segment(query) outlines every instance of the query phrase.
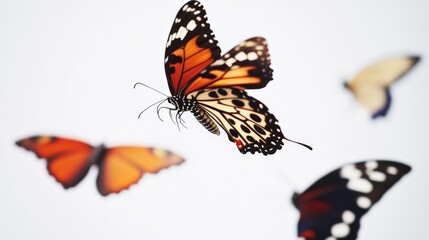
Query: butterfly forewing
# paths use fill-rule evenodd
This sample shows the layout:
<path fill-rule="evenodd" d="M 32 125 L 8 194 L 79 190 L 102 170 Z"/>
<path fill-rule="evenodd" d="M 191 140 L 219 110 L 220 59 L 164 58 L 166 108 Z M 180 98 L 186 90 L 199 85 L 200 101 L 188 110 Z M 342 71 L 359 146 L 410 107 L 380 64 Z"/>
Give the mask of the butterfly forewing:
<path fill-rule="evenodd" d="M 335 170 L 321 178 L 301 194 L 295 194 L 293 198 L 293 202 L 300 212 L 300 219 L 298 225 L 298 236 L 308 239 L 326 239 L 330 237 L 336 239 L 349 240 L 357 238 L 361 218 L 392 186 L 411 170 L 409 166 L 398 162 L 379 160 L 349 164 Z"/>
<path fill-rule="evenodd" d="M 17 145 L 35 153 L 39 158 L 43 158 L 47 160 L 48 168 L 49 173 L 65 188 L 69 188 L 78 184 L 86 175 L 92 163 L 91 156 L 93 148 L 92 146 L 80 141 L 70 139 L 51 136 L 35 136 L 23 139 L 16 142 Z"/>
<path fill-rule="evenodd" d="M 403 56 L 399 57 L 395 57 L 384 59 L 366 68 L 359 73 L 352 82 L 352 84 L 360 85 L 361 84 L 371 84 L 379 86 L 386 87 L 398 79 L 412 69 L 413 66 L 419 61 L 420 57 L 416 56 Z"/>
<path fill-rule="evenodd" d="M 165 61 L 165 68 L 168 84 L 172 95 L 176 95 L 180 94 L 183 87 L 187 84 L 194 78 L 204 69 L 220 57 L 220 49 L 217 45 L 217 41 L 214 39 L 214 35 L 207 20 L 206 13 L 201 3 L 197 1 L 190 1 L 183 6 L 179 11 L 175 19 L 166 44 Z"/>
<path fill-rule="evenodd" d="M 229 87 L 243 88 L 252 89 L 265 87 L 270 80 L 272 80 L 272 70 L 270 67 L 270 58 L 266 41 L 264 38 L 259 37 L 255 37 L 242 42 L 236 46 L 208 67 L 202 71 L 202 73 L 186 87 L 185 93 L 189 93 L 204 88 Z"/>
<path fill-rule="evenodd" d="M 161 170 L 172 166 L 181 164 L 184 160 L 179 156 L 163 149 L 141 147 L 125 146 L 123 147 L 115 147 L 108 149 L 104 156 L 104 160 L 99 164 L 100 171 L 97 180 L 97 188 L 102 195 L 107 195 L 111 193 L 118 193 L 123 190 L 128 189 L 131 185 L 135 184 L 140 180 L 144 173 L 157 173 Z"/>
<path fill-rule="evenodd" d="M 419 62 L 420 58 L 419 56 L 401 56 L 399 57 L 395 57 L 384 59 L 364 69 L 356 75 L 354 79 L 346 84 L 346 87 L 353 92 L 360 104 L 361 104 L 372 114 L 372 118 L 375 118 L 386 115 L 389 109 L 391 102 L 391 98 L 389 88 L 391 84 L 399 79 L 407 73 Z"/>
<path fill-rule="evenodd" d="M 199 106 L 215 121 L 225 130 L 229 137 L 230 141 L 235 142 L 242 153 L 251 152 L 251 153 L 260 152 L 265 155 L 272 154 L 282 147 L 284 138 L 277 120 L 274 115 L 270 113 L 267 107 L 256 99 L 247 95 L 246 91 L 235 88 L 217 88 L 201 90 L 187 95 L 188 98 L 197 100 Z"/>

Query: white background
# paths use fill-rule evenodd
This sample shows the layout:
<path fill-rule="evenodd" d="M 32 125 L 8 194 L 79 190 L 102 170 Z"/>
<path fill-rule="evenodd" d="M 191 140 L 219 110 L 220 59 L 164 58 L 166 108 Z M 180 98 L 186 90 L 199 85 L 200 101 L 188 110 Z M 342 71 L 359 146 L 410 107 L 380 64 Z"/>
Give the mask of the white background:
<path fill-rule="evenodd" d="M 397 184 L 363 219 L 359 235 L 361 239 L 422 239 L 427 233 L 429 195 L 427 191 L 429 162 L 429 71 L 426 58 L 429 54 L 428 10 L 429 2 L 420 0 L 377 0 L 233 1 L 207 0 L 203 2 L 220 47 L 225 52 L 243 40 L 255 36 L 265 36 L 269 45 L 275 79 L 264 89 L 248 91 L 251 95 L 264 102 L 277 117 L 286 136 L 313 146 L 314 151 L 286 142 L 284 149 L 271 156 L 240 154 L 222 131 L 221 136 L 210 135 L 189 113 L 183 115 L 189 129 L 179 130 L 169 121 L 167 112 L 163 112 L 164 122 L 159 121 L 154 110 L 147 111 L 140 120 L 136 118 L 139 112 L 164 96 L 143 87 L 132 88 L 135 82 L 140 81 L 164 92 L 168 92 L 163 63 L 165 43 L 174 17 L 185 1 L 123 1 L 103 0 L 83 1 L 1 0 L 0 8 L 0 239 L 148 239 L 152 240 L 187 239 L 274 239 L 295 239 L 298 214 L 289 202 L 293 189 L 303 190 L 324 174 L 345 163 L 378 158 L 402 161 L 413 166 L 412 172 Z M 75 188 L 65 191 L 46 171 L 44 162 L 13 144 L 16 140 L 35 134 L 52 134 L 80 139 L 95 145 L 103 142 L 110 146 L 128 144 L 165 147 L 187 158 L 186 164 L 165 170 L 157 175 L 145 175 L 139 184 L 124 192 L 104 198 L 99 195 L 95 187 L 96 168 Z M 413 71 L 392 87 L 393 103 L 387 118 L 372 121 L 368 114 L 342 86 L 342 82 L 372 62 L 397 54 L 421 54 L 424 58 Z"/>

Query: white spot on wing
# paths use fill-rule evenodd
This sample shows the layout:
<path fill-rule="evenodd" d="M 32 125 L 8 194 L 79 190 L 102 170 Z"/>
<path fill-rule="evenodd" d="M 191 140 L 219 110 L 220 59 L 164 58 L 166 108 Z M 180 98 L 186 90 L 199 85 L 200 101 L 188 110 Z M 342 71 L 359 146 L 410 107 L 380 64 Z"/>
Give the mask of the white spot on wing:
<path fill-rule="evenodd" d="M 343 238 L 347 236 L 349 234 L 350 230 L 349 226 L 345 223 L 338 223 L 334 225 L 333 225 L 331 229 L 331 234 L 336 238 Z"/>
<path fill-rule="evenodd" d="M 237 59 L 239 61 L 243 61 L 247 59 L 247 55 L 242 51 L 240 52 L 235 55 L 235 59 Z"/>
<path fill-rule="evenodd" d="M 355 179 L 352 179 L 347 183 L 347 187 L 348 189 L 363 193 L 369 193 L 372 191 L 373 187 L 370 181 L 367 180 L 363 178 L 359 178 Z"/>
<path fill-rule="evenodd" d="M 362 196 L 360 196 L 357 200 L 357 205 L 362 208 L 364 209 L 368 209 L 371 205 L 371 200 L 369 198 Z"/>
<path fill-rule="evenodd" d="M 392 175 L 396 175 L 398 173 L 398 169 L 396 167 L 390 166 L 388 167 L 387 168 L 387 172 Z"/>
<path fill-rule="evenodd" d="M 373 169 L 377 168 L 378 164 L 376 161 L 370 161 L 365 163 L 366 168 L 370 169 L 374 170 Z"/>
<path fill-rule="evenodd" d="M 177 36 L 176 34 L 176 38 L 180 38 L 182 40 L 185 38 L 188 32 L 188 30 L 182 26 L 181 26 L 178 31 Z"/>
<path fill-rule="evenodd" d="M 257 59 L 258 57 L 258 56 L 255 52 L 251 52 L 247 54 L 247 57 L 249 61 L 253 61 Z"/>
<path fill-rule="evenodd" d="M 225 64 L 229 67 L 230 67 L 237 61 L 233 58 L 229 58 L 229 59 L 225 61 Z"/>
<path fill-rule="evenodd" d="M 217 66 L 225 64 L 225 61 L 222 59 L 220 59 L 216 61 L 211 65 Z"/>
<path fill-rule="evenodd" d="M 341 168 L 340 172 L 340 176 L 343 178 L 349 179 L 360 178 L 362 174 L 362 172 L 356 168 L 354 164 L 349 164 L 351 165 L 347 165 Z"/>
<path fill-rule="evenodd" d="M 386 175 L 384 173 L 376 171 L 368 171 L 366 172 L 369 177 L 370 180 L 378 182 L 382 182 L 386 180 Z"/>
<path fill-rule="evenodd" d="M 343 212 L 342 217 L 343 222 L 347 223 L 348 224 L 352 224 L 355 220 L 355 214 L 352 212 L 348 210 L 347 210 Z"/>
<path fill-rule="evenodd" d="M 197 26 L 194 20 L 192 20 L 187 24 L 186 28 L 191 31 L 193 31 L 196 27 Z"/>
<path fill-rule="evenodd" d="M 257 50 L 263 50 L 264 48 L 264 46 L 260 45 L 259 45 L 254 48 Z"/>
<path fill-rule="evenodd" d="M 243 45 L 247 47 L 252 47 L 256 45 L 256 43 L 252 41 L 248 41 L 243 44 Z"/>

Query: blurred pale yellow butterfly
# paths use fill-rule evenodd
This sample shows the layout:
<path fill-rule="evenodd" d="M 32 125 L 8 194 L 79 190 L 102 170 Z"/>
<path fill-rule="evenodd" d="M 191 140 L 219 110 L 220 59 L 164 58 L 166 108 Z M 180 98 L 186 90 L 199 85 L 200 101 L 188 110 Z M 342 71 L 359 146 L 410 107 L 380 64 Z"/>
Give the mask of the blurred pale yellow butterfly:
<path fill-rule="evenodd" d="M 350 81 L 345 83 L 346 88 L 350 90 L 355 96 L 360 104 L 364 106 L 372 115 L 373 119 L 383 116 L 386 116 L 391 103 L 391 95 L 389 89 L 390 85 L 411 70 L 420 60 L 420 56 L 401 56 L 384 59 L 364 69 L 360 72 Z"/>

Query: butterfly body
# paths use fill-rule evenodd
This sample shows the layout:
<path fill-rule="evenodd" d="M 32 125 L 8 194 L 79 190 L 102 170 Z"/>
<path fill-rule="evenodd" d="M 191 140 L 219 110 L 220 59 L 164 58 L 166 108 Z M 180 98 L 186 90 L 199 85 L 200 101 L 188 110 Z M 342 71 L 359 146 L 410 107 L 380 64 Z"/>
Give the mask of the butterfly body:
<path fill-rule="evenodd" d="M 128 146 L 106 147 L 104 144 L 94 147 L 84 142 L 67 138 L 52 136 L 35 136 L 22 139 L 16 142 L 17 145 L 35 153 L 37 157 L 41 158 L 46 160 L 49 174 L 66 189 L 73 187 L 80 183 L 87 174 L 92 166 L 97 166 L 99 170 L 97 181 L 97 188 L 101 195 L 105 196 L 112 193 L 118 193 L 123 190 L 127 189 L 132 185 L 138 182 L 145 173 L 156 173 L 163 169 L 173 165 L 179 165 L 184 161 L 181 157 L 163 149 L 134 146 Z"/>
<path fill-rule="evenodd" d="M 204 7 L 197 1 L 189 1 L 179 11 L 175 18 L 167 40 L 164 63 L 167 80 L 171 95 L 166 100 L 175 107 L 168 110 L 177 110 L 176 123 L 180 123 L 182 114 L 189 110 L 201 124 L 212 134 L 220 135 L 220 127 L 225 131 L 230 141 L 236 143 L 237 147 L 241 153 L 249 152 L 254 153 L 259 152 L 265 155 L 272 154 L 282 148 L 284 137 L 277 120 L 263 103 L 248 95 L 244 89 L 257 89 L 265 87 L 272 79 L 272 70 L 270 66 L 270 59 L 266 40 L 261 37 L 256 37 L 245 40 L 221 56 L 221 51 L 208 22 Z"/>
<path fill-rule="evenodd" d="M 383 160 L 376 160 L 347 164 L 327 174 L 311 185 L 308 189 L 301 193 L 294 193 L 292 199 L 293 205 L 300 211 L 300 219 L 298 225 L 298 236 L 308 240 L 319 240 L 330 239 L 353 240 L 357 238 L 361 218 L 371 209 L 374 204 L 378 202 L 387 191 L 398 181 L 412 169 L 409 166 L 398 162 Z"/>

